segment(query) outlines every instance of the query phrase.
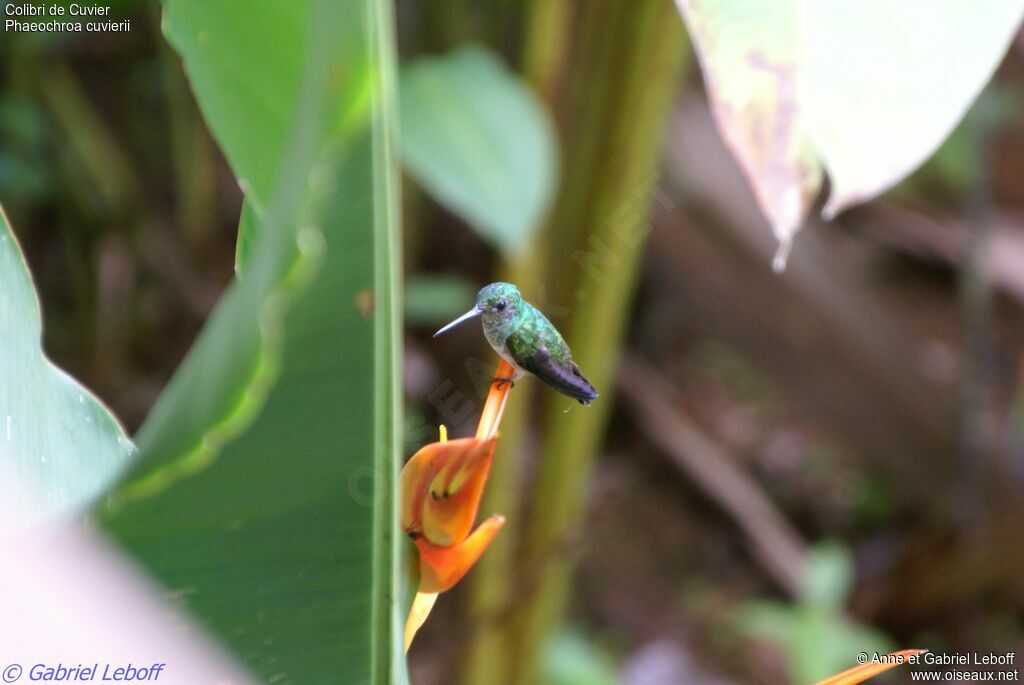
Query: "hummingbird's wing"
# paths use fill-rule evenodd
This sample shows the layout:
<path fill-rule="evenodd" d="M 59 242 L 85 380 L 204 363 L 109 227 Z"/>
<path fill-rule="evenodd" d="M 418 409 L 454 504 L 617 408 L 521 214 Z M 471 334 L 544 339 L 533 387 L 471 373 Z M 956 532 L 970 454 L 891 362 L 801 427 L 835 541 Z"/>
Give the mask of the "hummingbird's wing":
<path fill-rule="evenodd" d="M 520 365 L 550 387 L 576 400 L 585 405 L 598 397 L 597 391 L 582 374 L 575 362 L 562 363 L 554 358 L 546 346 L 540 345 L 537 350 L 521 359 Z"/>

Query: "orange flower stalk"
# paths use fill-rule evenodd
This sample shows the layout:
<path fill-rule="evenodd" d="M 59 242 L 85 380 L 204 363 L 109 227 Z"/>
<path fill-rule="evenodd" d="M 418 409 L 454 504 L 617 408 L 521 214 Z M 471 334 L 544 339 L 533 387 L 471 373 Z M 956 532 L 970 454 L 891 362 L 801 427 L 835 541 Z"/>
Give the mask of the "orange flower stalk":
<path fill-rule="evenodd" d="M 405 647 L 407 651 L 416 632 L 429 615 L 438 594 L 453 587 L 477 561 L 504 523 L 504 517 L 497 515 L 490 516 L 471 533 L 493 458 L 500 421 L 511 386 L 510 382 L 496 382 L 491 385 L 475 437 L 448 441 L 446 428 L 441 425 L 439 440 L 420 449 L 403 467 L 399 480 L 402 530 L 412 539 L 419 551 L 420 584 L 405 628 Z M 511 378 L 514 370 L 508 362 L 501 360 L 495 378 Z"/>
<path fill-rule="evenodd" d="M 911 657 L 915 657 L 927 651 L 922 649 L 909 649 L 890 654 L 879 663 L 867 663 L 854 667 L 834 676 L 818 682 L 816 685 L 855 685 L 863 682 L 883 672 L 909 661 Z"/>

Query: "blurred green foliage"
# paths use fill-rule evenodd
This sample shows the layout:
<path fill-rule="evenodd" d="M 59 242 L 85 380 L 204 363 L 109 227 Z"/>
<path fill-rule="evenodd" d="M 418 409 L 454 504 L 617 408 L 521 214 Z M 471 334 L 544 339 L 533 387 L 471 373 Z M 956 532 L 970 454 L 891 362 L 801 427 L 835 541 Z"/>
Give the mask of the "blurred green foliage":
<path fill-rule="evenodd" d="M 614 685 L 618 682 L 616 665 L 612 656 L 578 630 L 564 629 L 552 635 L 544 645 L 544 652 L 541 659 L 540 674 L 542 685 Z"/>
<path fill-rule="evenodd" d="M 427 326 L 442 325 L 468 310 L 474 304 L 477 288 L 465 279 L 457 276 L 445 275 L 419 275 L 410 279 L 405 285 L 405 320 L 408 325 L 417 326 Z"/>
<path fill-rule="evenodd" d="M 790 679 L 796 683 L 812 683 L 854 666 L 857 652 L 888 653 L 894 650 L 893 644 L 884 634 L 873 628 L 857 623 L 846 616 L 843 607 L 853 585 L 853 568 L 849 552 L 838 543 L 823 543 L 809 552 L 801 595 L 795 603 L 788 604 L 772 601 L 756 601 L 747 603 L 736 615 L 736 626 L 745 634 L 777 645 L 783 650 Z"/>
<path fill-rule="evenodd" d="M 36 100 L 23 96 L 3 93 L 0 97 L 0 138 L 6 142 L 0 150 L 0 186 L 5 192 L 5 201 L 15 204 L 36 201 L 50 193 L 54 182 L 52 170 L 44 161 L 49 131 L 46 118 Z"/>
<path fill-rule="evenodd" d="M 558 161 L 553 129 L 545 110 L 525 84 L 503 66 L 498 56 L 480 47 L 463 47 L 443 57 L 423 57 L 404 68 L 400 82 L 402 154 L 409 173 L 440 202 L 463 218 L 486 239 L 509 255 L 524 249 L 545 215 L 554 194 Z"/>

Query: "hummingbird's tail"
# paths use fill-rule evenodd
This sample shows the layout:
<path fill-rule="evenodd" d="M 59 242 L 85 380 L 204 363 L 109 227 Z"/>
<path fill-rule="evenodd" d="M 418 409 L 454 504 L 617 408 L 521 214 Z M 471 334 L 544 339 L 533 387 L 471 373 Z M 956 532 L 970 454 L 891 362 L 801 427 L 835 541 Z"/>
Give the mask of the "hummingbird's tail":
<path fill-rule="evenodd" d="M 578 401 L 583 405 L 588 405 L 600 395 L 590 382 L 583 376 L 575 362 L 570 362 L 570 373 L 538 376 L 541 380 L 554 389 Z"/>

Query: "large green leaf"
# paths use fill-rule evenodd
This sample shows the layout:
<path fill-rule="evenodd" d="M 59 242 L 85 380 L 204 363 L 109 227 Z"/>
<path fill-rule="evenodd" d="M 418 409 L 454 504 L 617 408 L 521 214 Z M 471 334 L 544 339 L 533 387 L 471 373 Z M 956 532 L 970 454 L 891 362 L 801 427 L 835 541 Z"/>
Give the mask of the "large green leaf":
<path fill-rule="evenodd" d="M 313 3 L 308 0 L 281 2 L 277 0 L 248 0 L 241 16 L 238 3 L 222 1 L 166 0 L 163 27 L 168 39 L 183 57 L 188 77 L 205 116 L 249 200 L 262 216 L 279 173 L 299 91 Z M 364 27 L 357 22 L 337 24 L 330 39 L 339 53 L 339 78 L 344 79 L 345 87 L 333 89 L 329 115 L 323 117 L 316 132 L 319 142 L 365 114 L 371 92 L 368 55 L 361 47 L 360 35 Z M 357 10 L 365 1 L 345 3 L 351 12 Z M 223 31 L 223 27 L 245 27 L 228 36 Z M 240 117 L 244 117 L 247 125 L 239 126 Z"/>
<path fill-rule="evenodd" d="M 106 489 L 126 462 L 133 448 L 112 414 L 88 391 L 47 360 L 41 349 L 41 312 L 28 269 L 5 214 L 0 209 L 0 483 L 5 491 L 19 495 L 17 506 L 6 500 L 2 506 L 5 527 L 14 524 L 14 517 L 25 524 L 74 513 Z"/>
<path fill-rule="evenodd" d="M 402 150 L 404 164 L 412 176 L 443 204 L 460 215 L 488 239 L 508 253 L 521 249 L 542 221 L 552 199 L 556 177 L 557 158 L 553 132 L 545 110 L 525 84 L 505 68 L 493 54 L 477 47 L 467 47 L 442 57 L 421 59 L 403 70 L 400 83 Z"/>
<path fill-rule="evenodd" d="M 887 0 L 677 0 L 698 52 L 719 128 L 752 184 L 759 201 L 778 238 L 786 244 L 798 228 L 821 185 L 823 171 L 828 171 L 832 193 L 825 210 L 827 216 L 882 193 L 915 169 L 935 151 L 958 122 L 994 71 L 1021 22 L 1024 0 L 991 0 L 981 3 L 945 0 L 894 2 Z"/>
<path fill-rule="evenodd" d="M 204 114 L 239 176 L 246 179 L 255 210 L 244 280 L 231 286 L 138 436 L 141 457 L 101 513 L 106 527 L 253 669 L 273 683 L 388 682 L 404 679 L 397 573 L 400 546 L 394 497 L 399 444 L 397 275 L 399 271 L 391 130 L 392 73 L 389 4 L 380 0 L 247 3 L 243 13 L 232 0 L 169 0 L 165 24 L 170 40 L 181 52 Z"/>

